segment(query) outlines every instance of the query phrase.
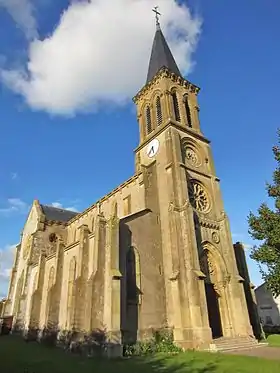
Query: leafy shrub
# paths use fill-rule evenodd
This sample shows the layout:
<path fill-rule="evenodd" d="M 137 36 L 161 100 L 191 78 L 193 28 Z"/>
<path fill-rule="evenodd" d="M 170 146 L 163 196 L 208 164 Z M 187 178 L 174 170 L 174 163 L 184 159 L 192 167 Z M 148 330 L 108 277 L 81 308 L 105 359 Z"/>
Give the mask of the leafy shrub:
<path fill-rule="evenodd" d="M 150 340 L 144 341 L 139 341 L 134 344 L 130 345 L 126 345 L 124 349 L 124 356 L 138 356 L 149 355 L 157 353 L 178 353 L 182 351 L 182 349 L 174 344 L 173 334 L 172 331 L 166 330 L 164 331 L 153 331 L 153 336 Z"/>

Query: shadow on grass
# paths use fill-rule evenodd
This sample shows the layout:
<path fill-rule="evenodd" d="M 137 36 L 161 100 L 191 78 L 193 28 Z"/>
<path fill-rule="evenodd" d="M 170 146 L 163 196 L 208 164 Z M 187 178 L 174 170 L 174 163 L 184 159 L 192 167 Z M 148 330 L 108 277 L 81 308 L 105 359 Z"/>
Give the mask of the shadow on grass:
<path fill-rule="evenodd" d="M 160 354 L 153 356 L 126 358 L 121 358 L 112 360 L 97 358 L 88 358 L 78 355 L 74 355 L 54 347 L 47 347 L 36 342 L 24 343 L 21 338 L 10 336 L 0 337 L 0 372 L 7 373 L 91 373 L 99 372 L 102 373 L 203 373 L 220 372 L 214 357 L 204 359 L 203 354 L 199 356 L 193 352 L 181 353 L 177 355 L 172 355 Z"/>
<path fill-rule="evenodd" d="M 135 372 L 160 373 L 160 372 L 173 373 L 204 373 L 217 372 L 217 367 L 215 363 L 211 362 L 204 362 L 195 358 L 186 359 L 186 353 L 171 357 L 162 356 L 148 357 L 139 359 L 135 359 L 130 362 L 130 369 Z"/>
<path fill-rule="evenodd" d="M 66 373 L 82 371 L 84 373 L 94 372 L 107 373 L 163 373 L 205 373 L 218 372 L 216 364 L 212 363 L 204 363 L 194 358 L 187 361 L 176 362 L 177 359 L 158 356 L 154 357 L 132 358 L 128 360 L 124 359 L 120 360 L 113 360 L 107 361 L 94 359 L 90 359 L 85 362 L 80 361 L 76 364 L 72 364 L 71 369 L 67 361 L 63 368 L 60 364 L 56 365 L 55 361 L 50 365 L 45 361 L 39 364 L 31 364 L 22 369 L 17 368 L 12 370 L 5 370 L 5 366 L 4 369 L 5 373 L 50 373 Z"/>

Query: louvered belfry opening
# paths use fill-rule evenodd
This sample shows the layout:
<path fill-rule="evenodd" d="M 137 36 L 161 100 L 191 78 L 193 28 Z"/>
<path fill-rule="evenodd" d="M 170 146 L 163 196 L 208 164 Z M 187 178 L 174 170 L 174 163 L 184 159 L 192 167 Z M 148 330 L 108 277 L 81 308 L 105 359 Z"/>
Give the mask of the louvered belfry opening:
<path fill-rule="evenodd" d="M 146 109 L 146 126 L 147 134 L 151 133 L 152 131 L 152 125 L 151 114 L 151 110 L 149 106 Z"/>
<path fill-rule="evenodd" d="M 187 125 L 190 127 L 192 127 L 192 123 L 191 112 L 189 104 L 188 97 L 186 94 L 184 97 L 184 103 L 186 114 L 187 121 Z"/>
<path fill-rule="evenodd" d="M 163 119 L 162 112 L 161 101 L 159 96 L 157 96 L 156 101 L 156 110 L 157 124 L 159 127 L 162 123 Z"/>
<path fill-rule="evenodd" d="M 171 97 L 172 95 L 173 108 L 174 112 L 175 120 L 179 122 L 181 121 L 179 106 L 179 104 L 177 94 L 176 92 L 172 92 Z"/>

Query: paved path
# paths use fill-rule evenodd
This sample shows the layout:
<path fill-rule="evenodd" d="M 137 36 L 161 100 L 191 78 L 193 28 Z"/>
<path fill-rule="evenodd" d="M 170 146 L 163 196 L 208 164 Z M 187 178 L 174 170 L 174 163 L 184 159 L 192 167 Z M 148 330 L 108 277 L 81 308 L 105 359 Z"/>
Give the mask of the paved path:
<path fill-rule="evenodd" d="M 274 360 L 280 360 L 280 348 L 274 347 L 260 347 L 252 349 L 248 350 L 234 351 L 229 352 L 229 354 L 240 355 L 252 356 Z"/>

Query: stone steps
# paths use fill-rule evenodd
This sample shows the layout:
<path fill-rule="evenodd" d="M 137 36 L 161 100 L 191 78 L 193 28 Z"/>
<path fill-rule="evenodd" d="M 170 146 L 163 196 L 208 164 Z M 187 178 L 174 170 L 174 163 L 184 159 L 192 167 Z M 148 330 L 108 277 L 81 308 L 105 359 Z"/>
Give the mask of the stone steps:
<path fill-rule="evenodd" d="M 241 338 L 223 338 L 215 339 L 212 343 L 207 351 L 216 352 L 226 352 L 242 350 L 253 349 L 255 348 L 267 346 L 267 343 L 259 343 L 256 339 L 252 338 L 245 338 L 239 337 Z"/>

